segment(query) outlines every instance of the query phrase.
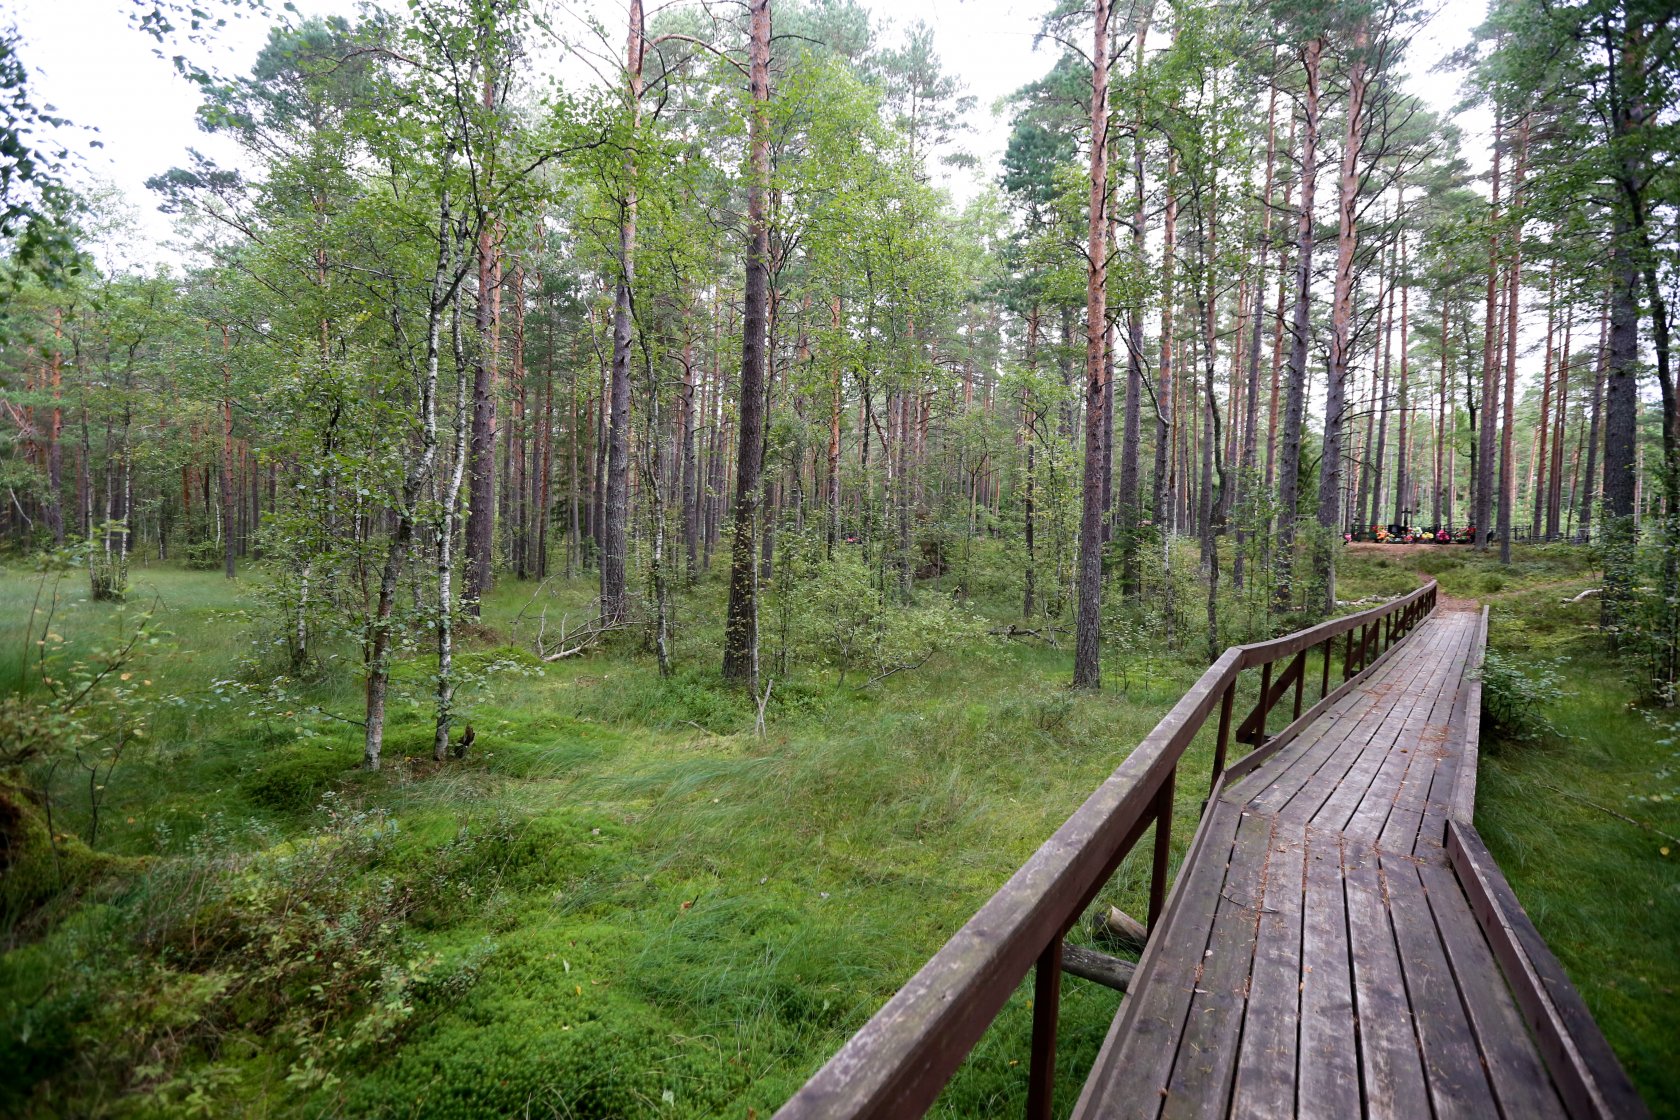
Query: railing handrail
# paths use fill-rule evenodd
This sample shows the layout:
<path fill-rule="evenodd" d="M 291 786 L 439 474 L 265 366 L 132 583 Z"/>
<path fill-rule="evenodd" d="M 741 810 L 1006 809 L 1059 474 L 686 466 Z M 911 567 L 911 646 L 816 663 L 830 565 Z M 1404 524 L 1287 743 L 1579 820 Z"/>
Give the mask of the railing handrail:
<path fill-rule="evenodd" d="M 1236 680 L 1243 669 L 1265 666 L 1256 746 L 1263 739 L 1271 664 L 1292 655 L 1296 716 L 1300 722 L 1300 683 L 1308 650 L 1325 647 L 1323 703 L 1328 701 L 1331 642 L 1348 633 L 1343 678 L 1350 681 L 1367 672 L 1373 632 L 1380 649 L 1385 620 L 1390 648 L 1434 607 L 1436 585 L 1433 580 L 1406 596 L 1275 639 L 1226 649 L 1132 752 L 943 947 L 776 1113 L 777 1120 L 803 1120 L 814 1117 L 921 1116 L 1036 962 L 1039 967 L 1040 1000 L 1035 1009 L 1030 1114 L 1048 1115 L 1062 939 L 1149 826 L 1156 828 L 1150 914 L 1152 924 L 1163 907 L 1176 764 L 1215 706 L 1222 703 L 1219 744 L 1212 786 L 1218 788 Z M 1353 672 L 1353 630 L 1361 630 L 1358 672 Z"/>

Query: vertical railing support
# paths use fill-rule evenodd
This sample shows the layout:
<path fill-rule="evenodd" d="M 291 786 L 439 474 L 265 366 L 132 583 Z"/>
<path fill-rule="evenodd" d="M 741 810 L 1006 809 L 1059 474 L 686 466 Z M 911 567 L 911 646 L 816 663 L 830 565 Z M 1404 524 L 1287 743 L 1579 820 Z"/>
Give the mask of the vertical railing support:
<path fill-rule="evenodd" d="M 1295 682 L 1292 715 L 1292 720 L 1298 720 L 1301 714 L 1304 683 L 1308 654 L 1308 650 L 1302 650 L 1297 656 L 1296 664 L 1291 669 L 1295 677 Z"/>
<path fill-rule="evenodd" d="M 1334 637 L 1327 638 L 1322 645 L 1323 661 L 1322 669 L 1321 692 L 1320 701 L 1324 700 L 1328 696 L 1331 664 L 1333 657 L 1333 651 Z"/>
<path fill-rule="evenodd" d="M 1212 787 L 1216 785 L 1225 768 L 1227 755 L 1236 681 L 1234 677 L 1222 694 L 1214 760 L 1212 774 L 1210 778 L 1210 798 Z"/>
<path fill-rule="evenodd" d="M 1151 876 L 1148 916 L 1149 928 L 1154 929 L 1160 917 L 1166 898 L 1176 771 L 1176 765 L 1167 775 L 1155 797 L 1155 832 Z"/>
<path fill-rule="evenodd" d="M 1063 938 L 1059 931 L 1039 957 L 1035 966 L 1032 1038 L 1026 1115 L 1029 1120 L 1049 1120 L 1052 1110 L 1062 965 Z"/>
<path fill-rule="evenodd" d="M 1267 726 L 1270 708 L 1269 696 L 1272 679 L 1272 662 L 1266 662 L 1262 667 L 1259 699 L 1257 704 L 1258 722 L 1252 732 L 1250 743 L 1251 749 L 1257 749 L 1265 742 L 1267 735 Z"/>

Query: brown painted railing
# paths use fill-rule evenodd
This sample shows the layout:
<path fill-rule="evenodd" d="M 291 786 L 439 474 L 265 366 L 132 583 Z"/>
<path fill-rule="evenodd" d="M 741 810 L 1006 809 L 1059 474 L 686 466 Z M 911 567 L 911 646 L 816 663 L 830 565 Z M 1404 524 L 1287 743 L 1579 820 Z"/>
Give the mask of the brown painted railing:
<path fill-rule="evenodd" d="M 1178 762 L 1216 705 L 1220 716 L 1209 796 L 1291 739 L 1407 635 L 1436 605 L 1434 581 L 1401 598 L 1270 641 L 1227 649 L 1116 770 L 967 923 L 775 1114 L 780 1119 L 922 1116 L 1028 972 L 1034 968 L 1033 1032 L 1027 1104 L 1031 1120 L 1050 1116 L 1064 937 L 1147 830 L 1154 829 L 1148 920 L 1153 928 L 1166 902 L 1171 822 Z M 1237 739 L 1255 749 L 1247 758 L 1226 767 L 1239 674 L 1255 668 L 1261 674 L 1257 705 L 1237 727 Z M 1315 649 L 1322 655 L 1319 701 L 1303 715 L 1302 696 L 1310 655 Z M 1267 716 L 1293 690 L 1291 724 L 1268 738 Z M 1340 684 L 1332 691 L 1329 678 L 1337 640 L 1345 635 Z"/>

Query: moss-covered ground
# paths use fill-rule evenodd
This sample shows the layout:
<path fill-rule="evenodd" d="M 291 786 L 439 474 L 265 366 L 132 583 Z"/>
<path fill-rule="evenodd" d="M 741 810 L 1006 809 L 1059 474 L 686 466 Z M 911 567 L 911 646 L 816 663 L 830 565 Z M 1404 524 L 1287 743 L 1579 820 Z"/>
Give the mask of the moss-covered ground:
<path fill-rule="evenodd" d="M 877 683 L 793 664 L 774 686 L 761 738 L 750 698 L 720 686 L 714 662 L 723 586 L 706 580 L 683 601 L 672 677 L 663 679 L 632 636 L 594 655 L 544 665 L 530 651 L 537 617 L 587 614 L 589 582 L 501 583 L 469 644 L 463 711 L 477 735 L 467 759 L 433 764 L 423 662 L 404 667 L 381 773 L 361 772 L 355 674 L 329 662 L 320 682 L 264 691 L 253 580 L 154 568 L 138 572 L 128 608 L 87 601 L 73 578 L 60 585 L 53 629 L 71 644 L 121 632 L 128 617 L 154 603 L 165 636 L 132 669 L 160 699 L 148 707 L 148 733 L 101 790 L 100 861 L 30 865 L 43 882 L 9 910 L 0 965 L 0 1115 L 766 1117 L 956 929 L 1109 772 L 1201 671 L 1196 658 L 1143 637 L 1108 651 L 1109 688 L 1098 696 L 1069 693 L 1070 654 L 1035 640 L 979 640 Z M 1347 600 L 1407 590 L 1426 568 L 1454 595 L 1493 603 L 1493 644 L 1526 659 L 1570 658 L 1554 736 L 1535 744 L 1487 744 L 1478 825 L 1656 1112 L 1680 1111 L 1680 1078 L 1664 1051 L 1680 1033 L 1680 875 L 1660 833 L 1680 833 L 1673 722 L 1639 711 L 1597 641 L 1595 604 L 1558 605 L 1595 579 L 1588 554 L 1567 548 L 1525 550 L 1511 570 L 1463 552 L 1409 552 L 1348 556 L 1339 593 Z M 1030 990 L 1021 989 L 939 1102 L 940 1116 L 1014 1115 L 1024 1101 Z M 51 582 L 17 568 L 0 572 L 0 685 L 32 689 L 30 612 L 52 598 Z M 1120 997 L 1073 979 L 1065 984 L 1058 1098 L 1069 1105 Z M 1180 782 L 1175 841 L 1182 851 L 1205 792 L 1208 744 L 1197 743 Z M 1143 913 L 1147 845 L 1097 903 Z M 89 825 L 85 794 L 61 784 L 54 823 L 65 853 Z"/>

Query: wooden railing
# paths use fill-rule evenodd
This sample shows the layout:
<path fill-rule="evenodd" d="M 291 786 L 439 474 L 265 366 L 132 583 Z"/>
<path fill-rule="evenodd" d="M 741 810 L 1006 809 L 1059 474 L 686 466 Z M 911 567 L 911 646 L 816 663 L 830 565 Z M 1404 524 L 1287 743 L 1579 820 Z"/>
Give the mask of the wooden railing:
<path fill-rule="evenodd" d="M 1147 830 L 1154 831 L 1148 915 L 1153 929 L 1166 903 L 1172 813 L 1179 760 L 1217 705 L 1219 716 L 1209 800 L 1216 798 L 1223 782 L 1234 779 L 1287 742 L 1396 646 L 1436 605 L 1434 581 L 1401 598 L 1270 641 L 1227 649 L 1130 755 L 1006 883 L 775 1115 L 780 1119 L 922 1116 L 1028 972 L 1035 972 L 1027 1115 L 1033 1120 L 1050 1116 L 1064 937 Z M 1252 747 L 1250 755 L 1227 767 L 1239 674 L 1257 668 L 1261 676 L 1255 708 L 1236 726 L 1237 740 Z M 1321 657 L 1318 702 L 1302 714 L 1304 685 L 1315 650 Z M 1285 695 L 1292 693 L 1291 722 L 1275 735 L 1267 735 L 1268 716 Z M 1335 647 L 1343 636 L 1340 683 L 1330 688 Z"/>

